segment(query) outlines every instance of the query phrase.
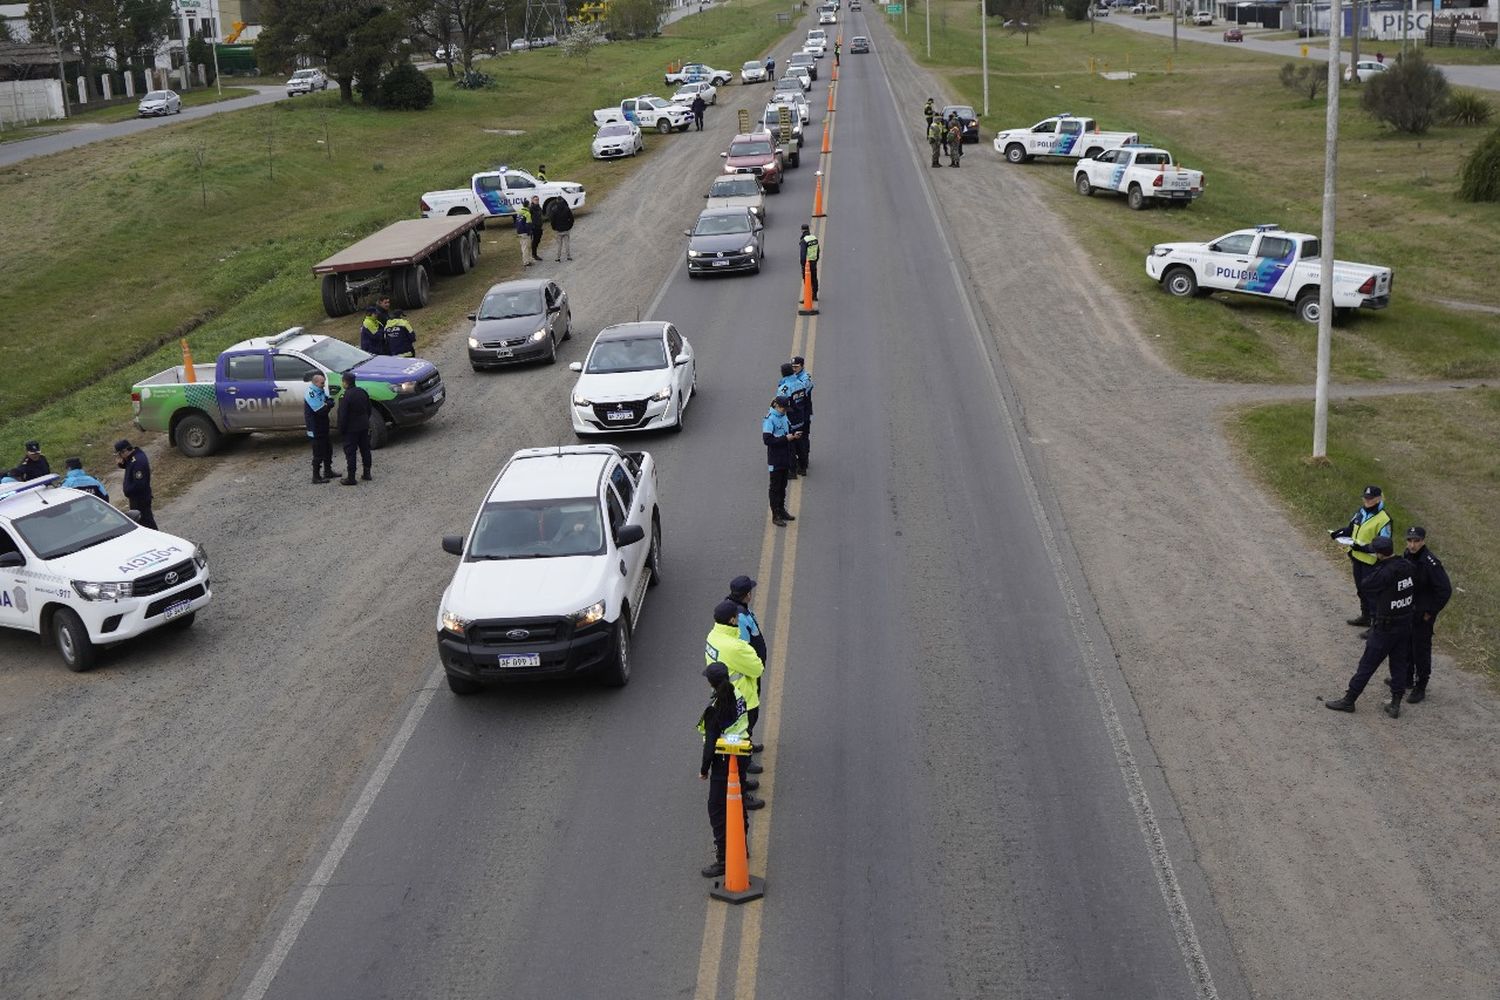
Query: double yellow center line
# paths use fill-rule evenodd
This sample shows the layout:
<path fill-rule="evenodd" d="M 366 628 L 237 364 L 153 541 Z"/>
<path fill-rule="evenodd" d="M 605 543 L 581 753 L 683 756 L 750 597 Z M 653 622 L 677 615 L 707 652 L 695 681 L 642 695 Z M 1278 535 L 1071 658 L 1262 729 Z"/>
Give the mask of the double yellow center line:
<path fill-rule="evenodd" d="M 800 520 L 790 522 L 784 529 L 773 525 L 767 509 L 757 576 L 757 593 L 764 596 L 760 606 L 771 623 L 767 693 L 761 704 L 757 740 L 765 744 L 760 792 L 767 802 L 753 820 L 749 845 L 752 871 L 766 872 L 772 818 L 781 700 L 787 681 L 787 644 L 794 601 L 795 563 Z M 694 1000 L 716 1000 L 720 996 L 719 983 L 725 964 L 729 905 L 712 899 L 707 904 Z M 755 901 L 734 909 L 740 917 L 732 993 L 735 1000 L 752 1000 L 756 995 L 763 901 Z M 818 316 L 797 316 L 794 322 L 790 354 L 804 356 L 807 371 L 813 370 Z M 810 228 L 822 247 L 830 196 L 831 155 L 821 155 L 824 217 L 810 219 Z M 801 509 L 800 498 L 802 483 L 800 479 L 788 485 L 788 500 L 795 514 Z M 830 141 L 834 125 L 830 117 Z"/>

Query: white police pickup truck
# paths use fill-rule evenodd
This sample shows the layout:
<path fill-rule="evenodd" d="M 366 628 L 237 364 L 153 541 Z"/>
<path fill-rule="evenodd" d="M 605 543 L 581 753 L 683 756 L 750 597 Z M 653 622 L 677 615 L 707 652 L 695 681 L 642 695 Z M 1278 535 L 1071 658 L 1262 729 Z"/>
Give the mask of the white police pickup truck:
<path fill-rule="evenodd" d="M 1066 157 L 1071 158 L 1096 157 L 1099 153 L 1125 145 L 1139 143 L 1138 134 L 1131 132 L 1100 132 L 1094 118 L 1062 114 L 1047 118 L 1027 128 L 1008 129 L 997 133 L 993 143 L 995 150 L 1013 164 L 1026 162 L 1037 156 Z"/>
<path fill-rule="evenodd" d="M 665 73 L 664 78 L 665 85 L 681 85 L 699 82 L 707 82 L 716 87 L 726 86 L 730 84 L 733 78 L 732 71 L 715 69 L 703 63 L 687 63 L 677 71 Z"/>
<path fill-rule="evenodd" d="M 1171 294 L 1180 297 L 1206 296 L 1214 291 L 1226 291 L 1295 303 L 1296 314 L 1307 323 L 1319 322 L 1320 240 L 1312 235 L 1287 232 L 1272 223 L 1232 232 L 1206 243 L 1172 243 L 1153 246 L 1146 260 L 1146 272 Z M 1394 276 L 1391 268 L 1335 260 L 1331 295 L 1336 317 L 1352 308 L 1380 309 L 1388 305 Z"/>
<path fill-rule="evenodd" d="M 684 133 L 694 120 L 690 109 L 682 105 L 673 103 L 654 95 L 643 95 L 623 100 L 617 107 L 596 109 L 593 113 L 593 119 L 596 127 L 616 122 L 632 122 L 644 130 L 655 128 L 660 134 L 666 134 L 674 130 Z"/>
<path fill-rule="evenodd" d="M 648 587 L 659 582 L 661 559 L 661 518 L 654 462 L 650 454 L 594 444 L 527 449 L 516 452 L 491 484 L 467 535 L 445 536 L 441 547 L 462 560 L 441 599 L 437 620 L 438 651 L 451 690 L 457 695 L 473 694 L 485 686 L 513 681 L 592 675 L 617 688 L 629 682 L 632 668 L 632 637 Z"/>
<path fill-rule="evenodd" d="M 1185 205 L 1203 194 L 1204 180 L 1202 172 L 1181 167 L 1174 163 L 1170 152 L 1156 147 L 1128 145 L 1117 149 L 1103 151 L 1095 157 L 1082 159 L 1075 170 L 1075 187 L 1079 193 L 1086 196 L 1102 191 L 1125 194 L 1130 209 L 1141 210 L 1156 202 L 1167 204 Z"/>
<path fill-rule="evenodd" d="M 94 495 L 59 486 L 61 477 L 50 475 L 32 481 L 0 483 L 0 626 L 49 636 L 68 669 L 83 672 L 94 664 L 98 647 L 118 643 L 164 626 L 187 628 L 212 596 L 205 550 L 190 541 L 145 527 Z"/>
<path fill-rule="evenodd" d="M 421 218 L 430 218 L 455 215 L 474 215 L 509 218 L 513 216 L 518 205 L 537 196 L 544 211 L 550 213 L 552 205 L 558 201 L 566 202 L 570 209 L 577 210 L 585 204 L 586 192 L 582 185 L 570 181 L 543 182 L 527 172 L 502 165 L 493 170 L 472 174 L 469 188 L 425 192 L 421 197 L 419 207 Z"/>

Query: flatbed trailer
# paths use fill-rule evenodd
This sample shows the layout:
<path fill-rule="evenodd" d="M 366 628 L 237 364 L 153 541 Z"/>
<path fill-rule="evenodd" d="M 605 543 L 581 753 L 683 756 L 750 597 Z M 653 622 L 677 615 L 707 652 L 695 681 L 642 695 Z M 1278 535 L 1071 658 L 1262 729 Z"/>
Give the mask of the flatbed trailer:
<path fill-rule="evenodd" d="M 435 218 L 403 220 L 390 225 L 312 266 L 313 274 L 322 276 L 322 294 L 326 315 L 337 318 L 354 312 L 361 302 L 381 293 L 390 294 L 393 304 L 404 309 L 422 308 L 428 303 L 433 273 L 464 274 L 476 264 L 480 251 L 479 231 L 483 225 L 483 216 L 447 216 Z"/>

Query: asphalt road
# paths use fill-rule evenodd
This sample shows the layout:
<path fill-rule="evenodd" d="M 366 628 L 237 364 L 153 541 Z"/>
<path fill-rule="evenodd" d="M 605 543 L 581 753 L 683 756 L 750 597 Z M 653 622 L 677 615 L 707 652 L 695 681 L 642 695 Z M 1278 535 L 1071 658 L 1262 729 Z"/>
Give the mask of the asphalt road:
<path fill-rule="evenodd" d="M 432 673 L 327 837 L 327 853 L 311 857 L 241 974 L 236 994 L 251 997 L 562 996 L 1191 997 L 1244 996 L 1234 957 L 1119 674 L 1051 509 L 1015 427 L 1012 399 L 925 186 L 946 180 L 915 157 L 910 109 L 897 109 L 878 54 L 844 60 L 828 177 L 821 312 L 814 322 L 796 317 L 796 234 L 809 209 L 829 74 L 815 85 L 806 161 L 770 204 L 768 269 L 758 276 L 690 282 L 677 259 L 637 273 L 648 316 L 673 320 L 698 350 L 701 394 L 684 435 L 630 440 L 657 456 L 664 494 L 665 582 L 649 596 L 636 637 L 634 679 L 622 692 L 581 685 L 530 687 L 456 699 Z M 708 836 L 693 727 L 707 692 L 698 670 L 712 606 L 741 571 L 761 579 L 757 602 L 774 644 L 762 733 L 770 743 L 763 791 L 772 805 L 753 819 L 751 869 L 769 882 L 766 899 L 732 911 L 705 898 Z M 811 476 L 793 488 L 793 527 L 768 525 L 760 427 L 781 360 L 803 352 L 817 381 Z M 488 381 L 491 399 L 539 373 L 518 371 Z M 710 179 L 707 172 L 682 184 L 689 204 Z M 873 31 L 851 14 L 844 36 Z M 462 526 L 467 508 L 430 531 Z"/>
<path fill-rule="evenodd" d="M 156 118 L 137 118 L 110 124 L 87 124 L 70 127 L 58 132 L 0 145 L 0 167 L 12 165 L 32 158 L 51 154 L 180 122 L 203 118 L 216 114 L 253 107 L 285 99 L 285 87 L 259 87 L 256 95 L 185 108 L 178 115 Z"/>

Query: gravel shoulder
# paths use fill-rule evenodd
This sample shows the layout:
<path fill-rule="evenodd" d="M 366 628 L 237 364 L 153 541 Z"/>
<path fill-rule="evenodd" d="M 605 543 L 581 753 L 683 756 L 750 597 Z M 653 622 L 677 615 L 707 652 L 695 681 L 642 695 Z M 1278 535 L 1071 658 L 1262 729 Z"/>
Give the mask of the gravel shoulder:
<path fill-rule="evenodd" d="M 959 172 L 933 171 L 939 198 L 1023 409 L 1024 425 L 1063 512 L 1068 531 L 1253 992 L 1260 997 L 1467 998 L 1492 1000 L 1500 974 L 1500 711 L 1481 681 L 1440 660 L 1430 698 L 1394 723 L 1378 711 L 1377 682 L 1351 718 L 1326 712 L 1316 699 L 1341 693 L 1362 648 L 1343 620 L 1352 610 L 1352 586 L 1342 565 L 1308 546 L 1286 515 L 1254 483 L 1222 431 L 1226 408 L 1262 398 L 1286 398 L 1291 389 L 1217 386 L 1169 370 L 1151 348 L 1151 340 L 1089 276 L 1097 266 L 1070 237 L 1029 174 L 1062 166 L 1009 167 L 983 143 Z M 870 19 L 871 32 L 904 108 L 943 92 L 940 81 L 917 67 L 884 25 Z"/>
<path fill-rule="evenodd" d="M 735 109 L 762 107 L 766 90 L 735 85 L 723 90 L 704 132 L 665 137 L 672 155 L 648 158 L 619 194 L 592 207 L 573 234 L 573 264 L 544 263 L 526 272 L 554 276 L 571 292 L 575 334 L 553 366 L 474 375 L 466 365 L 466 325 L 425 333 L 423 354 L 441 366 L 450 397 L 438 419 L 376 453 L 374 482 L 354 488 L 309 485 L 306 445 L 295 437 L 251 439 L 212 459 L 190 463 L 151 447 L 163 477 L 189 476 L 193 485 L 156 511 L 163 528 L 207 544 L 217 599 L 188 633 L 127 645 L 87 675 L 69 675 L 43 645 L 21 633 L 0 632 L 0 726 L 6 743 L 0 777 L 0 996 L 14 998 L 222 997 L 273 913 L 347 807 L 347 796 L 434 666 L 434 604 L 453 568 L 437 539 L 465 525 L 501 461 L 518 447 L 572 440 L 562 405 L 572 378 L 565 363 L 580 358 L 597 329 L 643 312 L 681 250 L 680 232 L 701 210 L 701 190 L 682 187 L 681 177 L 711 177 L 734 126 Z M 487 230 L 481 266 L 500 280 L 519 270 L 509 230 Z"/>

